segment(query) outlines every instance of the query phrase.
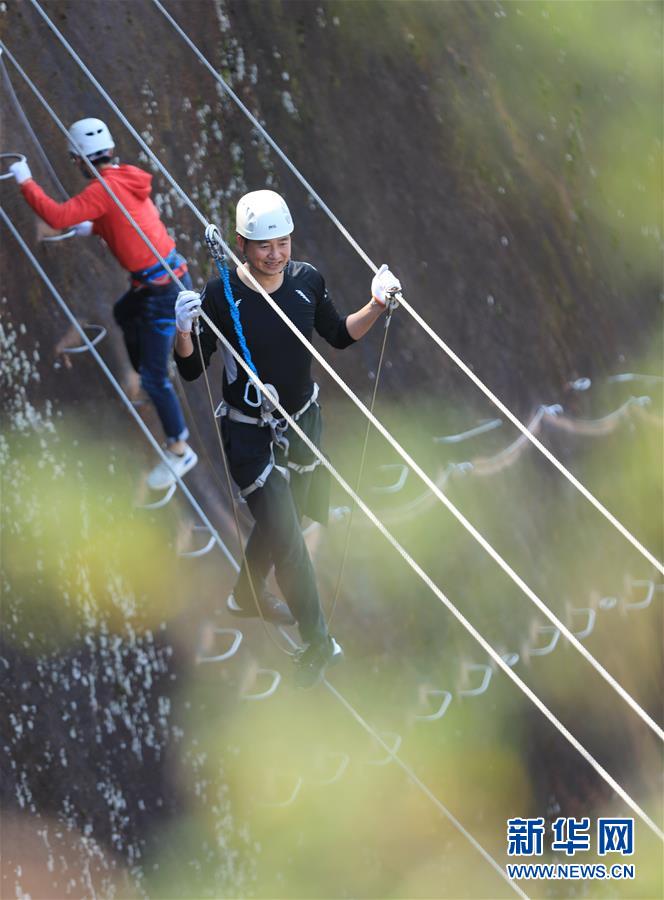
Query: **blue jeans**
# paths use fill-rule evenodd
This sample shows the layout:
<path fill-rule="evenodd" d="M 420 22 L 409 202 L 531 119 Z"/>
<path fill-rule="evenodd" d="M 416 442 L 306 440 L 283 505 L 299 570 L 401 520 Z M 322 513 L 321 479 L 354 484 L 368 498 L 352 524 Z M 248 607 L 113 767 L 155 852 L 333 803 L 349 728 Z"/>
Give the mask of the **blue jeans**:
<path fill-rule="evenodd" d="M 187 439 L 189 434 L 178 398 L 169 377 L 168 370 L 175 333 L 174 305 L 179 291 L 176 285 L 153 287 L 147 286 L 132 288 L 117 301 L 113 309 L 114 318 L 122 330 L 132 367 L 140 374 L 142 386 L 152 401 L 162 424 L 168 444 Z M 185 272 L 180 279 L 189 290 L 192 286 L 191 277 Z"/>

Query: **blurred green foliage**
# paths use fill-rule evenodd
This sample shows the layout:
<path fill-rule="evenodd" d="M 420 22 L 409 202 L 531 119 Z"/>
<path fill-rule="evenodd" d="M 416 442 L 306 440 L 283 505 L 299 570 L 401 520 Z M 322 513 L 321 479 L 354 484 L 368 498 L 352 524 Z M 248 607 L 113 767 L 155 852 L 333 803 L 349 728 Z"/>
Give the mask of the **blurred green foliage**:
<path fill-rule="evenodd" d="M 154 627 L 177 613 L 172 529 L 167 516 L 156 519 L 134 507 L 138 499 L 131 451 L 119 445 L 109 452 L 109 447 L 95 441 L 84 428 L 58 428 L 58 436 L 14 436 L 5 450 L 5 470 L 3 474 L 1 542 L 5 577 L 5 638 L 36 653 L 49 649 L 61 649 L 98 630 L 134 634 L 136 630 Z"/>

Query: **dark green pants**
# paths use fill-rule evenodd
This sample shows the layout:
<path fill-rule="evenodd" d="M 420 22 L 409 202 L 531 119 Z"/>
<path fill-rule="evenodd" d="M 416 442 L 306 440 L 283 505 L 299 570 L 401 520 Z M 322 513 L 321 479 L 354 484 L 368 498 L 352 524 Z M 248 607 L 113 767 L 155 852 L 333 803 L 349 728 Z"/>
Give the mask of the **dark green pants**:
<path fill-rule="evenodd" d="M 260 591 L 270 570 L 274 565 L 276 580 L 291 611 L 298 624 L 303 642 L 314 642 L 327 636 L 327 628 L 321 608 L 313 566 L 302 533 L 302 516 L 307 515 L 326 524 L 329 504 L 329 480 L 327 471 L 320 464 L 312 471 L 302 473 L 289 468 L 290 479 L 275 467 L 263 486 L 254 490 L 245 497 L 255 522 L 245 549 L 246 559 L 256 591 Z M 268 429 L 223 419 L 224 441 L 233 478 L 242 490 L 251 485 L 270 461 L 270 433 Z M 296 433 L 289 429 L 286 434 L 290 444 L 287 456 L 279 450 L 274 454 L 277 465 L 285 468 L 289 462 L 302 466 L 311 465 L 316 458 Z M 322 424 L 320 407 L 314 403 L 297 423 L 316 445 L 320 446 Z M 249 609 L 254 602 L 244 561 L 235 589 L 235 597 L 241 607 Z"/>

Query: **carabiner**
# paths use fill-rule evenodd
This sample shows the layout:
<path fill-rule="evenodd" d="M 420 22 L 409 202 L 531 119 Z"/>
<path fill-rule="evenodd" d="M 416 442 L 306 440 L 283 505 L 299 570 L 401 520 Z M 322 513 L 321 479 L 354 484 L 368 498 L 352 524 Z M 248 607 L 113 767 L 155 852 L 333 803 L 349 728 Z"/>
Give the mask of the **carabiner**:
<path fill-rule="evenodd" d="M 258 386 L 252 381 L 248 380 L 245 387 L 244 396 L 244 402 L 248 405 L 254 408 L 257 408 L 261 407 L 263 400 L 261 392 Z M 255 399 L 251 399 L 250 394 L 250 389 L 253 389 L 254 393 Z"/>

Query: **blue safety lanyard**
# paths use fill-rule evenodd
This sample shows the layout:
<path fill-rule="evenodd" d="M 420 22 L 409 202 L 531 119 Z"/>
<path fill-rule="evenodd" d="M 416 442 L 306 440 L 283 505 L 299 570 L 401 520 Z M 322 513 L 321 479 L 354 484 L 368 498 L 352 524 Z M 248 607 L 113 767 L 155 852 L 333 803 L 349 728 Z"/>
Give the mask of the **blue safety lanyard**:
<path fill-rule="evenodd" d="M 247 365 L 256 377 L 260 377 L 251 356 L 243 331 L 238 307 L 235 302 L 230 282 L 229 272 L 225 262 L 225 257 L 222 250 L 221 239 L 217 226 L 209 225 L 206 229 L 205 238 L 223 284 L 224 295 L 228 304 L 235 332 L 242 355 Z M 253 407 L 261 407 L 262 399 L 260 389 L 249 379 L 245 389 L 244 399 L 247 404 Z M 249 392 L 252 387 L 256 395 L 255 399 L 250 399 Z"/>

